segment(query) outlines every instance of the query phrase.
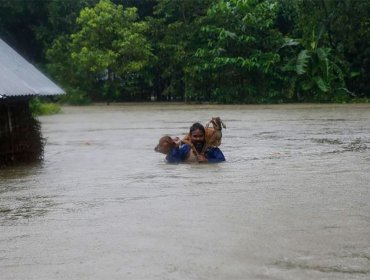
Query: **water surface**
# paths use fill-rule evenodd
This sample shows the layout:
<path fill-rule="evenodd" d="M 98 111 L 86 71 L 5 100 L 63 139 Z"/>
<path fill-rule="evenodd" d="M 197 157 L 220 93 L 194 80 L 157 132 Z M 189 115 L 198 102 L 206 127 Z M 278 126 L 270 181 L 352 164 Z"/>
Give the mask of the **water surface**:
<path fill-rule="evenodd" d="M 0 170 L 0 263 L 1 279 L 90 279 L 220 279 L 308 279 L 370 279 L 370 105 L 318 105 L 240 106 L 122 105 L 111 106 L 64 107 L 62 114 L 41 117 L 43 134 L 47 141 L 43 163 Z M 211 116 L 221 116 L 228 128 L 223 131 L 222 149 L 227 159 L 225 163 L 213 165 L 186 164 L 170 165 L 165 163 L 164 156 L 152 151 L 161 135 L 183 136 L 194 121 L 206 122 Z"/>

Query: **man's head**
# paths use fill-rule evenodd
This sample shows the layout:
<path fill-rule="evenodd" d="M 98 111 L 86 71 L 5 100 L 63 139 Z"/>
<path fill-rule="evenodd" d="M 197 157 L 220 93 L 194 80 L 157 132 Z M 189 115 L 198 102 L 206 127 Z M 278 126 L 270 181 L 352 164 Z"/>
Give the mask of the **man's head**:
<path fill-rule="evenodd" d="M 201 152 L 205 143 L 205 129 L 203 125 L 199 123 L 194 123 L 190 128 L 190 133 L 189 131 L 190 139 L 191 141 L 194 146 L 198 152 Z"/>
<path fill-rule="evenodd" d="M 165 136 L 161 137 L 158 144 L 155 148 L 154 150 L 157 152 L 164 154 L 168 154 L 171 150 L 176 144 L 174 140 L 169 136 Z"/>

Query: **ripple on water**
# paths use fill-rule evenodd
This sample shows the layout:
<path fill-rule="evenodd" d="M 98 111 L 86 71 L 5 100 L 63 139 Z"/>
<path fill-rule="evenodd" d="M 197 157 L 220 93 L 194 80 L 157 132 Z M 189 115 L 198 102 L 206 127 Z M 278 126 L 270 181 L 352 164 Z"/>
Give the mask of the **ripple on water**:
<path fill-rule="evenodd" d="M 337 139 L 320 138 L 318 139 L 312 139 L 312 141 L 316 143 L 322 144 L 339 145 L 344 143 L 341 140 Z"/>
<path fill-rule="evenodd" d="M 353 140 L 349 143 L 344 146 L 344 150 L 347 151 L 364 151 L 368 149 L 367 145 L 363 142 L 361 138 L 356 138 L 358 139 Z"/>
<path fill-rule="evenodd" d="M 340 264 L 324 264 L 324 262 L 316 263 L 312 262 L 310 263 L 307 259 L 306 261 L 294 260 L 282 260 L 274 263 L 277 266 L 285 269 L 292 270 L 307 270 L 320 272 L 325 273 L 353 274 L 354 275 L 358 274 L 361 275 L 365 275 L 370 274 L 370 269 L 356 265 Z"/>
<path fill-rule="evenodd" d="M 8 196 L 1 199 L 2 206 L 0 209 L 0 224 L 6 224 L 11 223 L 15 221 L 19 222 L 21 220 L 29 221 L 29 219 L 35 218 L 39 217 L 44 216 L 53 209 L 54 209 L 57 204 L 51 197 L 45 196 L 32 196 L 14 197 Z"/>

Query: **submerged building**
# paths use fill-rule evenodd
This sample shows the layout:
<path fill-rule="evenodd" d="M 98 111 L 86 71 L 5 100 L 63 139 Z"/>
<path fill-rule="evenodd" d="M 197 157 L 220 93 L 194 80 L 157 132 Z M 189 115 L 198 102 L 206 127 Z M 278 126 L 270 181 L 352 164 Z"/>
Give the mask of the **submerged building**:
<path fill-rule="evenodd" d="M 0 38 L 0 166 L 8 165 L 17 162 L 25 162 L 39 160 L 43 157 L 43 140 L 39 122 L 33 118 L 29 108 L 29 102 L 31 98 L 38 96 L 50 96 L 64 94 L 63 90 L 27 61 Z"/>

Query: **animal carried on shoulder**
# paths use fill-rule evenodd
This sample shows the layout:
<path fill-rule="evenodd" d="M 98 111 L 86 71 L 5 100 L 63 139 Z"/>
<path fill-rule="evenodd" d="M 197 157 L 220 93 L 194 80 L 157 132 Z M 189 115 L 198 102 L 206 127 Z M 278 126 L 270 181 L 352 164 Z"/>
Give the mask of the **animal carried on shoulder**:
<path fill-rule="evenodd" d="M 167 135 L 165 136 L 164 136 L 159 139 L 159 143 L 157 145 L 154 150 L 157 152 L 164 154 L 168 154 L 174 147 L 178 146 L 179 142 L 179 138 L 177 137 L 173 138 Z"/>
<path fill-rule="evenodd" d="M 205 135 L 206 145 L 209 147 L 218 147 L 221 145 L 222 135 L 222 128 L 226 128 L 226 126 L 223 122 L 220 117 L 214 117 L 209 121 L 208 121 L 205 127 Z"/>

